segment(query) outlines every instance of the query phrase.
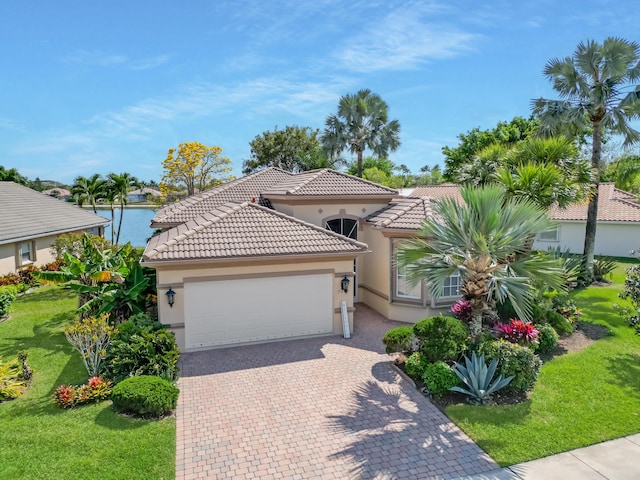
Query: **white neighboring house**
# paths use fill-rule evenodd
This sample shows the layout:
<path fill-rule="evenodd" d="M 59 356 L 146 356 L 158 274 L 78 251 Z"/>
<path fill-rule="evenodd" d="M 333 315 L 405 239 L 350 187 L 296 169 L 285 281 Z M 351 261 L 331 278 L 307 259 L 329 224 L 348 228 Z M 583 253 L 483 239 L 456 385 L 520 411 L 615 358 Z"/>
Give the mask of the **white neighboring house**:
<path fill-rule="evenodd" d="M 70 204 L 13 182 L 0 181 L 0 238 L 0 275 L 9 273 L 31 264 L 43 265 L 54 261 L 50 248 L 58 235 L 75 232 L 87 232 L 103 236 L 104 226 L 111 222 L 104 218 Z"/>
<path fill-rule="evenodd" d="M 161 196 L 161 192 L 155 189 L 147 187 L 142 188 L 134 190 L 129 192 L 127 196 L 127 201 L 131 203 L 137 203 L 144 202 L 150 199 L 159 197 Z"/>
<path fill-rule="evenodd" d="M 629 251 L 640 248 L 640 203 L 634 194 L 617 189 L 613 183 L 601 183 L 599 187 L 599 196 L 595 250 L 596 255 L 631 257 Z M 545 250 L 559 247 L 563 251 L 568 249 L 571 253 L 582 254 L 584 250 L 584 243 L 587 215 L 588 201 L 561 209 L 554 205 L 549 211 L 549 216 L 557 222 L 557 228 L 548 232 L 540 232 L 536 237 L 533 248 L 539 250 Z M 428 197 L 435 199 L 451 196 L 460 201 L 460 186 L 453 184 L 443 184 L 431 186 L 418 187 L 413 191 L 412 196 L 416 197 Z"/>

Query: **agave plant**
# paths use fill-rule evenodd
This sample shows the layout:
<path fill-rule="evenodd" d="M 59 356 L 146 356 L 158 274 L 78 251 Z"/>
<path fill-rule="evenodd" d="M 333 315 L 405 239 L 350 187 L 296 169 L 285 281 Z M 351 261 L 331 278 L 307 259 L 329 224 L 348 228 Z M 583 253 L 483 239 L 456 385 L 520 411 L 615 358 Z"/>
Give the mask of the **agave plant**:
<path fill-rule="evenodd" d="M 490 399 L 492 394 L 508 385 L 514 377 L 510 376 L 504 379 L 500 374 L 494 381 L 493 379 L 498 363 L 498 359 L 493 359 L 488 367 L 487 367 L 483 353 L 479 358 L 474 351 L 471 359 L 465 355 L 465 366 L 458 363 L 455 364 L 454 371 L 467 388 L 456 386 L 449 390 L 462 393 L 471 397 L 471 402 L 481 405 L 486 404 Z"/>

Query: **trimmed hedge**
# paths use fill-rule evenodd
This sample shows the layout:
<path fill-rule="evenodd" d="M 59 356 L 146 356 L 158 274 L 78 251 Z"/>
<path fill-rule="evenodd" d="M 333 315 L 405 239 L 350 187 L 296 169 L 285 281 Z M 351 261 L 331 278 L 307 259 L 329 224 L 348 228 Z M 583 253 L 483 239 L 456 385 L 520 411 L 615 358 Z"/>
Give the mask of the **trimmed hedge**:
<path fill-rule="evenodd" d="M 413 337 L 413 326 L 401 326 L 388 330 L 385 334 L 382 340 L 386 347 L 386 353 L 389 354 L 397 352 L 404 353 L 412 351 Z"/>
<path fill-rule="evenodd" d="M 159 377 L 142 375 L 143 376 L 132 377 L 122 381 L 113 388 L 111 396 L 114 408 L 117 412 L 148 418 L 146 417 L 158 418 L 172 411 L 176 407 L 179 393 L 179 389 L 166 380 Z"/>
<path fill-rule="evenodd" d="M 505 390 L 524 392 L 531 390 L 536 382 L 542 363 L 539 357 L 529 348 L 502 340 L 483 342 L 479 347 L 478 354 L 484 353 L 486 361 L 489 362 L 494 359 L 498 359 L 498 363 L 497 374 L 501 374 L 505 377 L 514 376 L 511 382 L 505 388 Z"/>
<path fill-rule="evenodd" d="M 439 361 L 453 361 L 457 360 L 466 348 L 466 342 L 469 334 L 467 326 L 462 322 L 454 317 L 442 316 L 438 316 L 425 319 L 418 322 L 413 326 L 413 331 L 418 341 L 419 349 L 425 356 L 430 364 Z"/>

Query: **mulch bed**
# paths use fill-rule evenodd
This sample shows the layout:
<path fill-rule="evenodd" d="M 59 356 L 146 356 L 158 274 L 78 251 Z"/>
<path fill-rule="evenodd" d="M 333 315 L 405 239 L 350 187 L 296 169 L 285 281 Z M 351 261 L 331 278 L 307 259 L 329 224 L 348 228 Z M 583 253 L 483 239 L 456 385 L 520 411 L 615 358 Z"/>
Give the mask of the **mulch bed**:
<path fill-rule="evenodd" d="M 540 355 L 541 359 L 546 362 L 558 356 L 573 352 L 579 352 L 593 343 L 609 334 L 609 329 L 604 326 L 600 325 L 583 322 L 578 322 L 576 329 L 571 335 L 560 339 L 558 345 L 554 351 L 550 354 Z M 513 405 L 529 400 L 530 392 L 508 392 L 500 391 L 493 394 L 491 405 Z M 435 398 L 431 398 L 431 402 L 442 411 L 449 405 L 467 404 L 467 396 L 454 392 L 449 393 Z M 404 364 L 406 357 L 401 354 L 396 359 L 394 363 L 398 368 L 404 372 Z M 425 386 L 421 379 L 412 379 L 418 390 L 424 392 Z"/>

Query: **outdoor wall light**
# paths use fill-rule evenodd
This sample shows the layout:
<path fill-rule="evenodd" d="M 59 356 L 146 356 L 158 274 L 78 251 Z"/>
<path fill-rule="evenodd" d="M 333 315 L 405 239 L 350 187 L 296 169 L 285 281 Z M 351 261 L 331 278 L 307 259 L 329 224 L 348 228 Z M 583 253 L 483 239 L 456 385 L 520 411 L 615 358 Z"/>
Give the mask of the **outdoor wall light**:
<path fill-rule="evenodd" d="M 172 308 L 175 301 L 175 290 L 174 292 L 170 286 L 169 288 L 165 294 L 167 297 L 168 303 L 171 308 Z"/>
<path fill-rule="evenodd" d="M 341 288 L 343 292 L 347 293 L 349 289 L 349 286 L 350 282 L 349 278 L 345 275 L 343 279 L 341 281 Z"/>

